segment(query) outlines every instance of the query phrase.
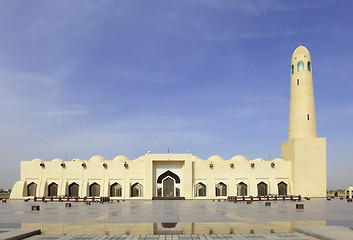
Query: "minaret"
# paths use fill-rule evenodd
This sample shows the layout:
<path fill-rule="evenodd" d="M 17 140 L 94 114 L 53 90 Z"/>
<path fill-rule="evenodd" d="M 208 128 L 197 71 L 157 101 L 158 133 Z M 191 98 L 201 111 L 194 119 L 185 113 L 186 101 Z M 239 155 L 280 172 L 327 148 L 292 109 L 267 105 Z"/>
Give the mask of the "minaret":
<path fill-rule="evenodd" d="M 314 96 L 312 70 L 311 57 L 308 49 L 300 44 L 293 53 L 291 61 L 290 84 L 290 107 L 289 122 L 288 141 L 281 145 L 281 154 L 284 161 L 290 162 L 290 184 L 289 191 L 291 195 L 300 195 L 304 197 L 326 197 L 326 138 L 318 138 L 317 135 Z"/>
<path fill-rule="evenodd" d="M 296 48 L 292 56 L 291 63 L 291 73 L 290 96 L 289 130 L 288 135 L 288 139 L 307 137 L 312 138 L 317 136 L 316 124 L 314 96 L 313 83 L 312 70 L 311 57 L 308 49 L 300 44 L 300 46 Z"/>

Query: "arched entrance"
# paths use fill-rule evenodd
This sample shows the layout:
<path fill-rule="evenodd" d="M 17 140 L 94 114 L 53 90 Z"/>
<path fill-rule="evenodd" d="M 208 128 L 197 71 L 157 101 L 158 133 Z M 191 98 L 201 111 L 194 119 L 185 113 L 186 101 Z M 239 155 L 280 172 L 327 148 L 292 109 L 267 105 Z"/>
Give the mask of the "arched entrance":
<path fill-rule="evenodd" d="M 268 195 L 268 185 L 266 183 L 262 182 L 258 184 L 257 183 L 258 192 L 258 196 L 264 196 Z"/>
<path fill-rule="evenodd" d="M 36 196 L 37 184 L 33 182 L 27 185 L 27 196 Z"/>
<path fill-rule="evenodd" d="M 163 197 L 173 197 L 175 196 L 174 189 L 174 179 L 170 178 L 172 177 L 168 177 L 163 180 Z"/>
<path fill-rule="evenodd" d="M 244 183 L 242 182 L 238 184 L 237 187 L 237 196 L 245 196 L 249 195 L 247 193 L 247 185 Z"/>
<path fill-rule="evenodd" d="M 54 183 L 49 184 L 48 189 L 48 196 L 57 196 L 58 185 L 57 184 L 53 182 Z"/>
<path fill-rule="evenodd" d="M 143 186 L 139 183 L 137 182 L 131 186 L 131 197 L 142 197 L 143 195 L 142 196 L 143 192 Z"/>
<path fill-rule="evenodd" d="M 160 173 L 156 180 L 156 193 L 157 197 L 163 197 L 167 198 L 174 197 L 180 197 L 180 190 L 181 184 L 180 177 L 175 173 L 169 170 L 166 171 L 161 173 Z"/>
<path fill-rule="evenodd" d="M 286 183 L 282 181 L 283 182 L 278 183 L 278 195 L 287 195 L 287 185 Z"/>
<path fill-rule="evenodd" d="M 79 195 L 79 185 L 76 183 L 71 183 L 68 187 L 68 193 L 69 197 L 78 197 Z"/>
<path fill-rule="evenodd" d="M 206 185 L 200 182 L 195 186 L 195 197 L 202 197 L 206 196 Z"/>
<path fill-rule="evenodd" d="M 96 197 L 100 196 L 100 185 L 96 183 L 94 183 L 90 185 L 89 188 L 89 196 Z"/>
<path fill-rule="evenodd" d="M 115 183 L 111 185 L 110 188 L 110 197 L 121 197 L 122 195 L 122 188 L 120 184 L 116 183 Z"/>
<path fill-rule="evenodd" d="M 216 196 L 227 196 L 227 186 L 222 182 L 221 182 L 217 184 L 216 187 Z"/>

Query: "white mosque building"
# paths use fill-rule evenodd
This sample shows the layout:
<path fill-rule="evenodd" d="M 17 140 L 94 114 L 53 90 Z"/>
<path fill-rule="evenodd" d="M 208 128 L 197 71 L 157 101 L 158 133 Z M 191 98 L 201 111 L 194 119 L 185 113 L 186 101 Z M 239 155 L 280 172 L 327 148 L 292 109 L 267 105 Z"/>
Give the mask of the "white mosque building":
<path fill-rule="evenodd" d="M 37 158 L 30 161 L 21 161 L 21 180 L 15 183 L 10 196 L 11 199 L 21 199 L 50 196 L 57 197 L 109 197 L 113 199 L 151 199 L 155 197 L 183 197 L 187 199 L 220 199 L 232 196 L 300 195 L 304 197 L 326 197 L 326 138 L 317 138 L 311 57 L 307 48 L 301 45 L 295 49 L 291 59 L 289 128 L 287 141 L 281 145 L 281 157 L 270 161 L 265 161 L 261 159 L 248 160 L 243 156 L 238 155 L 230 159 L 226 160 L 219 156 L 213 156 L 205 160 L 191 154 L 153 154 L 149 153 L 132 161 L 124 156 L 117 156 L 112 160 L 108 160 L 101 156 L 94 156 L 87 160 L 74 159 L 73 161 L 64 161 L 60 159 L 45 161 Z"/>

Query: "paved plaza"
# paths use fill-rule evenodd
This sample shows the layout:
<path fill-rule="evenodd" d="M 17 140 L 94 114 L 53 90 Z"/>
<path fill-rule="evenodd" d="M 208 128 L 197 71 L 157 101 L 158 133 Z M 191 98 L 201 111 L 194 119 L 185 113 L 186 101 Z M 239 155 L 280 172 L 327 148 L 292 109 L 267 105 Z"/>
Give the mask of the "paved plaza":
<path fill-rule="evenodd" d="M 329 201 L 322 199 L 303 200 L 299 203 L 304 204 L 304 210 L 296 210 L 297 201 L 281 201 L 271 202 L 271 206 L 265 206 L 265 202 L 253 202 L 249 204 L 242 202 L 235 203 L 231 202 L 206 200 L 189 200 L 151 201 L 147 200 L 137 201 L 123 201 L 103 204 L 95 203 L 88 205 L 84 203 L 72 203 L 71 207 L 66 207 L 64 202 L 40 202 L 12 200 L 0 204 L 0 229 L 16 229 L 20 230 L 41 229 L 42 235 L 29 238 L 30 239 L 76 239 L 89 236 L 96 236 L 91 239 L 121 239 L 144 239 L 151 240 L 160 239 L 160 236 L 173 236 L 171 240 L 175 240 L 175 236 L 179 236 L 178 239 L 211 239 L 227 239 L 248 239 L 257 236 L 262 239 L 313 239 L 303 234 L 314 236 L 310 231 L 323 232 L 322 228 L 327 229 L 327 226 L 338 226 L 345 227 L 345 234 L 349 234 L 353 231 L 348 228 L 353 228 L 353 203 L 336 198 Z M 30 209 L 34 205 L 39 206 L 40 210 L 35 212 Z"/>

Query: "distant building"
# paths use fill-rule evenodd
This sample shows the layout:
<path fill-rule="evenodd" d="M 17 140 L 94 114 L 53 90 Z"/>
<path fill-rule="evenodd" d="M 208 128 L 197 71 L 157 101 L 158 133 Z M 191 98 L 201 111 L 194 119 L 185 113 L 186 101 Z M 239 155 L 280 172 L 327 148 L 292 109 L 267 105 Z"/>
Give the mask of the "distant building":
<path fill-rule="evenodd" d="M 38 159 L 21 162 L 21 180 L 15 183 L 10 198 L 15 199 L 21 199 L 30 197 L 57 196 L 82 197 L 97 196 L 109 196 L 113 198 L 150 199 L 154 197 L 184 197 L 188 199 L 200 199 L 223 198 L 230 196 L 298 195 L 309 197 L 326 197 L 326 139 L 317 137 L 314 97 L 311 56 L 308 49 L 301 45 L 295 49 L 291 59 L 290 106 L 288 141 L 281 145 L 282 158 L 266 161 L 262 159 L 248 160 L 244 157 L 239 155 L 227 160 L 215 155 L 205 161 L 191 154 L 153 154 L 149 153 L 131 161 L 126 156 L 117 156 L 112 161 L 100 156 L 94 156 L 87 161 L 78 159 L 71 161 L 64 161 L 60 159 L 45 161 Z"/>
<path fill-rule="evenodd" d="M 346 189 L 345 193 L 346 191 L 346 198 L 352 198 L 353 192 L 353 187 L 351 186 L 347 189 Z"/>

